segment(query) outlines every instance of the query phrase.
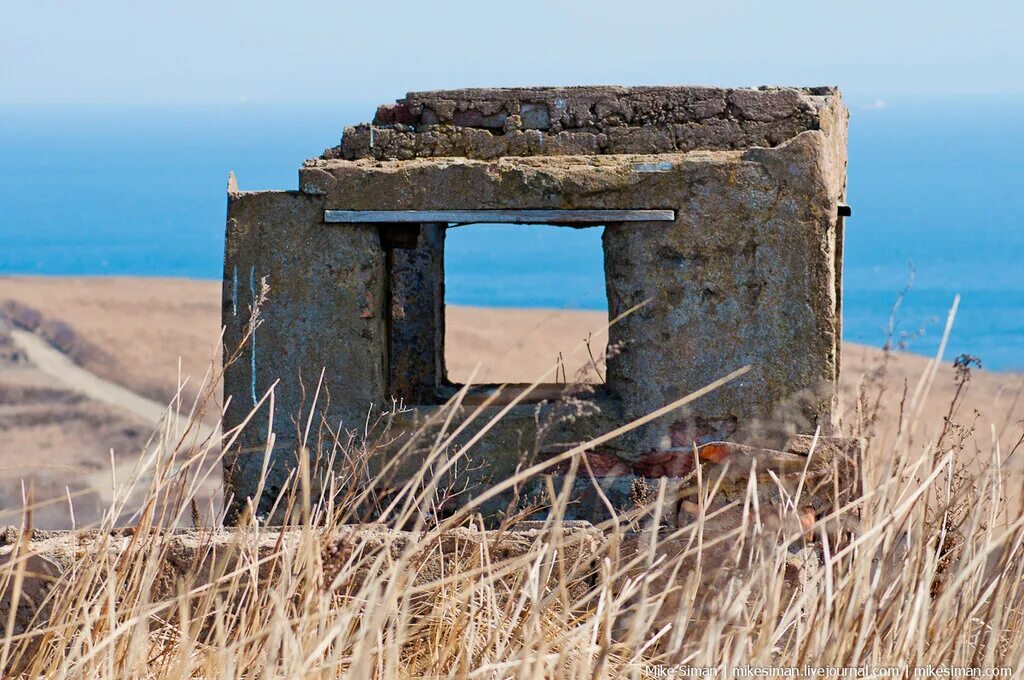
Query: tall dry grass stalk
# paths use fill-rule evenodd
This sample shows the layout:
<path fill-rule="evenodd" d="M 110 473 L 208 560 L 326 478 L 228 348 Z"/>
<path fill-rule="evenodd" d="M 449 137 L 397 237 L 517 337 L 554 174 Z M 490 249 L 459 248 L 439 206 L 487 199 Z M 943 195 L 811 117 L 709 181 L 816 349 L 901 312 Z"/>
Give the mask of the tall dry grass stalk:
<path fill-rule="evenodd" d="M 375 447 L 335 433 L 311 437 L 278 507 L 292 528 L 265 527 L 249 512 L 235 528 L 223 529 L 196 500 L 197 488 L 238 432 L 206 437 L 195 421 L 200 405 L 179 422 L 171 416 L 128 480 L 115 480 L 117 496 L 101 524 L 60 539 L 80 545 L 72 566 L 57 574 L 30 630 L 18 632 L 14 614 L 39 563 L 30 548 L 33 501 L 29 498 L 0 580 L 8 611 L 0 612 L 0 666 L 29 677 L 149 678 L 308 677 L 402 678 L 423 677 L 655 677 L 670 667 L 716 667 L 724 678 L 740 667 L 1006 667 L 1018 675 L 1024 665 L 1024 518 L 1019 505 L 1020 487 L 1007 465 L 1015 453 L 992 445 L 983 464 L 969 471 L 962 462 L 978 442 L 954 433 L 951 418 L 941 438 L 926 443 L 899 436 L 894 449 L 880 450 L 871 438 L 863 456 L 864 495 L 816 524 L 813 539 L 762 516 L 753 487 L 736 514 L 741 520 L 722 530 L 722 511 L 706 512 L 716 488 L 715 479 L 693 479 L 701 494 L 696 523 L 680 529 L 657 528 L 673 502 L 662 490 L 641 513 L 604 527 L 587 561 L 566 562 L 578 536 L 563 521 L 567 490 L 550 486 L 550 517 L 513 556 L 485 540 L 453 542 L 447 537 L 480 535 L 481 519 L 470 510 L 442 518 L 448 469 L 465 463 L 473 447 L 451 451 L 447 434 L 461 425 L 451 405 L 438 413 L 442 435 L 431 432 L 419 474 L 376 498 L 366 464 Z M 194 531 L 200 556 L 226 531 L 234 553 L 167 583 L 165 564 L 176 559 L 173 533 L 156 528 L 195 524 L 203 515 L 208 526 Z M 362 513 L 369 502 L 380 521 L 415 532 L 377 531 L 372 548 L 341 526 Z M 334 478 L 317 484 L 309 460 L 312 447 L 343 464 Z M 911 433 L 919 414 L 908 408 L 899 427 Z M 871 418 L 862 417 L 854 434 L 870 435 Z M 466 427 L 487 429 L 482 414 Z M 795 518 L 800 499 L 790 498 L 787 507 Z M 515 528 L 511 518 L 492 537 Z"/>

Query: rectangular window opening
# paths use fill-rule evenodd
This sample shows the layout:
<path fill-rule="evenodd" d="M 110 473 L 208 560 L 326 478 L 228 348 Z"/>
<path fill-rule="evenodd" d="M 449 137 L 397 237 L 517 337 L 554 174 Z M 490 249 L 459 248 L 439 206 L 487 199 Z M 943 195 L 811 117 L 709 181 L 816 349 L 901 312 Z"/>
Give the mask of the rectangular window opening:
<path fill-rule="evenodd" d="M 601 385 L 605 382 L 608 312 L 601 225 L 499 224 L 449 225 L 444 240 L 444 361 L 448 385 L 530 384 L 543 377 L 544 386 L 529 401 L 544 399 L 572 385 Z"/>

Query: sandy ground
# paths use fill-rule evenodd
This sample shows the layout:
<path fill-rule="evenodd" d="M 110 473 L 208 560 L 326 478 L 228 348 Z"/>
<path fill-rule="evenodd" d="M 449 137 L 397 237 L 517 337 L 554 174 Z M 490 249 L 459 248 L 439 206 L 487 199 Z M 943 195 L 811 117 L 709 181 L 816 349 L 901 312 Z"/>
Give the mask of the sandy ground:
<path fill-rule="evenodd" d="M 0 305 L 6 300 L 14 300 L 35 309 L 48 319 L 67 321 L 84 342 L 101 351 L 84 353 L 83 366 L 100 377 L 125 386 L 145 397 L 164 403 L 173 398 L 178 382 L 180 356 L 182 377 L 193 376 L 182 391 L 186 403 L 194 400 L 199 390 L 199 384 L 215 357 L 219 365 L 220 287 L 218 282 L 176 279 L 105 277 L 59 278 L 55 277 L 0 277 Z"/>
<path fill-rule="evenodd" d="M 50 366 L 37 354 L 34 362 L 2 323 L 0 328 L 0 524 L 16 522 L 24 487 L 30 482 L 36 498 L 57 498 L 72 493 L 78 523 L 94 521 L 109 496 L 111 459 L 118 470 L 136 461 L 152 431 L 152 417 L 122 401 L 89 397 L 89 376 L 125 389 L 147 407 L 172 400 L 182 379 L 189 378 L 181 392 L 186 410 L 200 392 L 203 377 L 219 354 L 220 282 L 160 279 L 0 277 L 0 309 L 10 300 L 35 311 L 45 319 L 61 322 L 74 337 L 79 373 Z M 447 322 L 446 358 L 452 379 L 462 381 L 473 375 L 478 382 L 531 381 L 547 373 L 553 382 L 557 363 L 570 379 L 582 375 L 593 381 L 602 371 L 599 358 L 605 344 L 605 315 L 593 312 L 449 307 Z M 885 354 L 877 349 L 848 344 L 844 348 L 841 388 L 845 423 L 857 418 L 856 386 L 866 383 L 869 395 L 882 395 L 882 433 L 891 438 L 905 389 L 912 394 L 929 361 L 924 356 L 894 354 L 880 373 Z M 975 440 L 981 449 L 998 439 L 1006 451 L 1019 436 L 1024 410 L 1024 375 L 974 371 L 953 421 L 975 427 Z M 930 392 L 922 404 L 916 435 L 923 439 L 938 432 L 956 389 L 955 373 L 949 360 L 940 366 Z M 42 508 L 35 518 L 37 526 L 62 527 L 69 523 L 67 500 Z M 595 371 L 587 342 L 599 365 Z M 206 422 L 216 420 L 212 408 Z"/>
<path fill-rule="evenodd" d="M 451 307 L 448 311 L 446 360 L 452 379 L 463 380 L 474 373 L 482 381 L 530 381 L 552 370 L 560 353 L 564 356 L 569 378 L 585 370 L 591 364 L 584 339 L 590 338 L 597 354 L 606 344 L 605 314 L 596 312 Z M 849 423 L 858 416 L 858 389 L 862 385 L 872 404 L 880 397 L 881 432 L 891 434 L 907 390 L 907 402 L 930 365 L 928 357 L 906 353 L 887 355 L 880 349 L 844 342 L 840 385 L 843 422 Z M 1024 375 L 973 370 L 953 421 L 974 424 L 980 440 L 987 444 L 993 440 L 992 428 L 1003 445 L 1012 444 L 1020 435 L 1020 422 L 1024 417 Z M 918 435 L 925 438 L 936 434 L 942 426 L 957 388 L 956 374 L 950 358 L 939 366 L 927 397 L 923 399 L 918 422 Z"/>

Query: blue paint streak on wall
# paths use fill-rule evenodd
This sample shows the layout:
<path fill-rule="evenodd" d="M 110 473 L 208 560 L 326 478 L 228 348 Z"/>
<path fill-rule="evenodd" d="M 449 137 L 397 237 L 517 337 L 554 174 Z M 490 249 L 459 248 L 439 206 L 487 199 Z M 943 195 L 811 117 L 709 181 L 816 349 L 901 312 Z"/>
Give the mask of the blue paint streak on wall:
<path fill-rule="evenodd" d="M 256 353 L 257 349 L 256 342 L 256 327 L 251 328 L 251 395 L 254 407 L 258 403 L 256 386 L 257 380 L 257 364 Z M 255 268 L 251 266 L 250 271 L 249 283 L 252 303 L 252 309 L 256 310 L 257 302 L 257 296 L 255 280 Z"/>

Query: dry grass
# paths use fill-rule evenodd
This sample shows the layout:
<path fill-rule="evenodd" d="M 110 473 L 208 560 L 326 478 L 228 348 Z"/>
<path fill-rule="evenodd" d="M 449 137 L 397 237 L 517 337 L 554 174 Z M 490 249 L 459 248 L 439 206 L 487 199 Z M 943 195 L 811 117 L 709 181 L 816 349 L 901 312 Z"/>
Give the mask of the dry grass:
<path fill-rule="evenodd" d="M 223 441 L 201 439 L 195 424 L 204 409 L 169 419 L 129 480 L 115 480 L 116 496 L 91 544 L 48 590 L 45 615 L 30 632 L 16 632 L 12 606 L 0 624 L 0 665 L 29 676 L 111 678 L 366 677 L 655 677 L 669 667 L 716 667 L 725 678 L 737 667 L 940 667 L 1007 668 L 1018 675 L 1024 665 L 1024 518 L 1015 499 L 1021 491 L 1007 465 L 1017 450 L 980 449 L 970 430 L 957 426 L 955 408 L 938 438 L 914 439 L 916 407 L 926 395 L 932 373 L 908 395 L 896 438 L 869 437 L 860 474 L 866 491 L 860 499 L 816 523 L 813 542 L 761 516 L 756 494 L 747 495 L 737 527 L 713 532 L 716 517 L 698 512 L 697 523 L 677 530 L 655 529 L 670 500 L 661 495 L 635 522 L 609 525 L 593 560 L 568 565 L 563 558 L 573 547 L 560 519 L 567 495 L 553 488 L 551 518 L 522 553 L 507 558 L 482 543 L 452 547 L 445 537 L 480 524 L 472 504 L 441 521 L 432 510 L 447 493 L 444 470 L 461 463 L 472 448 L 453 452 L 436 432 L 419 475 L 389 495 L 381 517 L 392 526 L 412 527 L 418 540 L 400 541 L 400 532 L 387 532 L 374 550 L 336 542 L 341 525 L 369 502 L 373 486 L 361 478 L 374 446 L 335 441 L 332 454 L 351 461 L 339 475 L 317 484 L 304 454 L 280 506 L 293 529 L 260 526 L 249 512 L 233 531 L 238 556 L 170 584 L 160 580 L 172 536 L 153 527 L 178 525 L 210 513 L 194 503 L 195 493 Z M 33 567 L 27 546 L 34 502 L 29 493 L 21 519 L 23 537 L 0 572 L 0 589 L 17 601 Z M 871 395 L 861 394 L 857 435 L 872 435 Z M 715 492 L 715 479 L 696 479 L 706 508 Z M 441 569 L 425 570 L 427 560 L 446 552 Z M 225 432 L 222 447 L 230 451 L 237 432 Z M 513 485 L 538 470 L 528 470 L 504 484 Z M 796 516 L 799 498 L 791 498 L 786 510 Z M 794 573 L 794 558 L 813 556 Z M 114 529 L 129 517 L 131 532 Z M 445 423 L 454 403 L 436 416 Z M 623 531 L 643 526 L 639 539 Z M 465 424 L 483 431 L 484 421 Z"/>

